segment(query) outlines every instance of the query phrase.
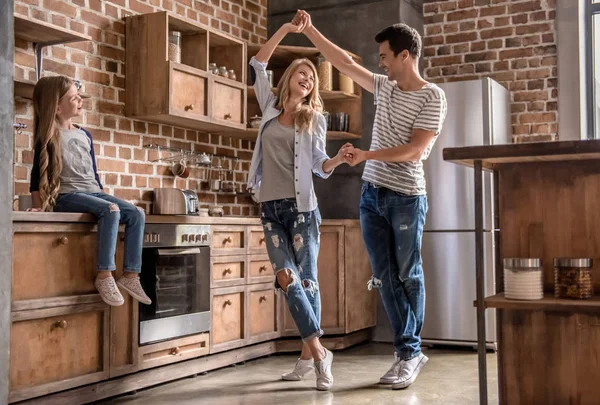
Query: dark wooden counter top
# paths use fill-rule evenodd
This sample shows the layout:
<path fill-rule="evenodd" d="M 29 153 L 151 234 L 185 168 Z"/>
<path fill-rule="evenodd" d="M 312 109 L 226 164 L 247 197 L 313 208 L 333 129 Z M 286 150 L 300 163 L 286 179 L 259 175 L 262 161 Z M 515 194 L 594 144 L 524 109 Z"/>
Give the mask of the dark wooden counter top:
<path fill-rule="evenodd" d="M 446 148 L 442 151 L 444 160 L 468 166 L 473 166 L 475 160 L 481 160 L 483 168 L 494 169 L 501 165 L 512 163 L 553 162 L 580 160 L 595 160 L 600 159 L 600 140 L 582 140 L 580 141 L 565 141 L 532 143 L 499 145 Z"/>
<path fill-rule="evenodd" d="M 260 218 L 256 217 L 236 217 L 232 216 L 226 217 L 205 217 L 178 215 L 146 215 L 146 223 L 200 224 L 219 225 L 261 225 Z M 37 212 L 31 212 L 13 211 L 13 222 L 67 223 L 96 223 L 95 217 L 89 214 L 69 213 Z M 358 219 L 338 219 L 336 220 L 323 220 L 323 225 L 335 225 L 350 226 L 358 224 Z"/>

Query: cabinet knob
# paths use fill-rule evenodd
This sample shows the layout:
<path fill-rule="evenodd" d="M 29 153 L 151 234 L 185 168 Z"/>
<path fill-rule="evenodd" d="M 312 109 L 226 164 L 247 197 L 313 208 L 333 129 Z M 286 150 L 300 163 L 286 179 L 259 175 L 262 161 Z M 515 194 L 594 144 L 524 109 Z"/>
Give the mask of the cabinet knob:
<path fill-rule="evenodd" d="M 264 265 L 259 268 L 259 272 L 262 272 L 267 270 L 267 266 Z"/>
<path fill-rule="evenodd" d="M 262 295 L 259 299 L 259 303 L 263 303 L 262 302 L 267 300 L 267 297 L 263 295 L 263 297 Z"/>
<path fill-rule="evenodd" d="M 265 239 L 264 237 L 259 240 L 259 245 L 261 245 L 265 243 Z"/>
<path fill-rule="evenodd" d="M 229 113 L 228 113 L 224 115 L 224 119 L 226 120 L 232 118 L 232 115 Z"/>
<path fill-rule="evenodd" d="M 58 243 L 63 245 L 67 245 L 68 243 L 68 238 L 65 236 L 58 238 Z"/>
<path fill-rule="evenodd" d="M 171 350 L 171 355 L 178 355 L 180 352 L 180 348 L 178 347 L 176 347 Z"/>
<path fill-rule="evenodd" d="M 231 268 L 228 268 L 223 271 L 223 275 L 230 274 L 232 273 Z"/>
<path fill-rule="evenodd" d="M 231 300 L 227 300 L 225 301 L 223 306 L 226 307 L 224 306 L 232 305 L 232 301 Z"/>
<path fill-rule="evenodd" d="M 189 111 L 194 109 L 194 105 L 192 104 L 188 105 L 187 104 L 184 108 L 185 111 Z"/>
<path fill-rule="evenodd" d="M 57 321 L 54 326 L 57 328 L 64 329 L 62 330 L 66 329 L 67 325 L 67 321 L 65 320 L 59 320 L 61 321 Z"/>
<path fill-rule="evenodd" d="M 223 245 L 228 244 L 226 243 L 231 243 L 232 241 L 231 237 L 225 237 L 227 238 L 223 239 Z"/>

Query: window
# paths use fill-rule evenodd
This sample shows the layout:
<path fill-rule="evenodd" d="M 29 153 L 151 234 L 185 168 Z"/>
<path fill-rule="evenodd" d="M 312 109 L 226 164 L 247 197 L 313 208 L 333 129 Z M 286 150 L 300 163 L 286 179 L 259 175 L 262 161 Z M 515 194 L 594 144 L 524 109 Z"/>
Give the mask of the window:
<path fill-rule="evenodd" d="M 586 36 L 589 40 L 588 51 L 586 55 L 588 83 L 587 89 L 588 93 L 587 100 L 588 108 L 587 119 L 590 133 L 594 139 L 600 139 L 600 0 L 589 0 L 586 26 Z"/>

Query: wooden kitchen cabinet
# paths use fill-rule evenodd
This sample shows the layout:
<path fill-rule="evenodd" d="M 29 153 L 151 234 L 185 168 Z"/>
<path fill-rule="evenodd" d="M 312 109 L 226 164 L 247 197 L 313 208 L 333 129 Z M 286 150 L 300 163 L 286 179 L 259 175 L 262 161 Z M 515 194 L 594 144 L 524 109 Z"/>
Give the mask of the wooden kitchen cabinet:
<path fill-rule="evenodd" d="M 248 255 L 248 265 L 249 269 L 248 280 L 248 284 L 267 283 L 273 283 L 275 279 L 274 271 L 271 263 L 267 254 L 260 255 Z"/>
<path fill-rule="evenodd" d="M 213 226 L 211 230 L 212 231 L 211 240 L 211 256 L 221 256 L 244 255 L 247 253 L 246 230 L 246 226 L 230 225 L 221 225 L 217 226 Z"/>
<path fill-rule="evenodd" d="M 102 380 L 109 377 L 109 307 L 102 303 L 77 305 L 13 312 L 12 319 L 10 353 L 10 401 L 14 402 Z"/>
<path fill-rule="evenodd" d="M 172 363 L 194 358 L 209 354 L 209 333 L 203 333 L 195 335 L 139 347 L 139 369 L 146 369 L 161 366 Z"/>
<path fill-rule="evenodd" d="M 367 290 L 367 283 L 371 276 L 371 271 L 365 246 L 363 242 L 359 223 L 340 225 L 321 225 L 320 248 L 318 262 L 318 276 L 321 301 L 321 327 L 326 335 L 348 334 L 360 330 L 375 326 L 376 320 L 376 296 L 374 292 Z M 299 336 L 296 326 L 287 307 L 283 294 L 281 300 L 281 336 Z"/>
<path fill-rule="evenodd" d="M 96 263 L 96 224 L 90 220 L 82 221 L 80 214 L 44 214 L 16 213 L 13 228 L 13 287 L 10 371 L 10 402 L 42 400 L 51 403 L 90 402 L 144 387 L 231 364 L 241 359 L 250 359 L 282 351 L 296 350 L 299 339 L 280 339 L 284 322 L 282 318 L 287 315 L 287 336 L 298 336 L 285 303 L 274 289 L 274 275 L 265 247 L 264 234 L 258 220 L 250 222 L 246 219 L 211 224 L 211 332 L 140 346 L 138 334 L 138 302 L 124 293 L 125 303 L 119 307 L 111 307 L 102 302 L 93 285 Z M 357 221 L 326 221 L 321 227 L 321 252 L 319 260 L 324 329 L 327 334 L 335 334 L 331 348 L 340 348 L 369 339 L 368 328 L 375 323 L 375 294 L 365 291 L 370 272 Z M 116 253 L 116 277 L 121 276 L 123 249 L 122 227 Z M 61 222 L 60 218 L 77 216 L 77 220 Z M 33 273 L 32 283 L 23 276 Z M 53 222 L 37 219 L 49 217 Z M 144 371 L 143 377 L 134 373 Z M 359 333 L 346 335 L 360 329 Z"/>
<path fill-rule="evenodd" d="M 83 224 L 72 224 L 68 225 L 56 225 L 52 232 L 41 230 L 32 226 L 25 226 L 22 232 L 15 233 L 13 245 L 13 270 L 12 283 L 12 301 L 18 301 L 49 298 L 57 298 L 76 295 L 95 294 L 96 290 L 93 284 L 96 270 L 96 234 L 91 232 L 91 226 Z M 61 271 L 49 271 L 49 269 L 61 269 Z"/>
<path fill-rule="evenodd" d="M 244 285 L 246 282 L 247 264 L 245 255 L 240 255 L 236 256 L 215 256 L 211 258 L 211 288 L 235 286 L 238 285 Z"/>
<path fill-rule="evenodd" d="M 159 12 L 126 17 L 126 93 L 125 114 L 129 117 L 210 132 L 228 129 L 242 130 L 246 128 L 246 43 L 212 28 L 167 12 Z M 180 62 L 169 57 L 169 31 L 181 32 Z M 235 70 L 236 80 L 213 74 L 208 71 L 209 62 Z"/>
<path fill-rule="evenodd" d="M 211 343 L 210 352 L 213 353 L 237 347 L 243 346 L 246 335 L 246 286 L 238 286 L 211 290 L 212 301 L 211 312 Z"/>

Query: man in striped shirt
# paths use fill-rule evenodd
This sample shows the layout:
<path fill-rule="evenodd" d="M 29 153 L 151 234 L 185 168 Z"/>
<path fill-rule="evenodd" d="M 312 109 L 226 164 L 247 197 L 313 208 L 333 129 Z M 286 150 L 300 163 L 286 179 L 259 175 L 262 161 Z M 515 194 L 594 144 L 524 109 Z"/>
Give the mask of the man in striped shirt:
<path fill-rule="evenodd" d="M 426 188 L 422 161 L 427 158 L 435 141 L 441 130 L 447 109 L 444 91 L 437 86 L 424 80 L 419 73 L 418 64 L 422 46 L 421 38 L 416 30 L 404 24 L 395 24 L 381 31 L 375 38 L 379 46 L 379 65 L 386 75 L 374 74 L 355 62 L 348 54 L 325 38 L 311 23 L 309 14 L 300 9 L 293 22 L 303 27 L 303 32 L 326 58 L 342 73 L 350 77 L 364 89 L 374 94 L 376 109 L 370 151 L 365 151 L 346 144 L 347 161 L 353 166 L 365 161 L 360 206 L 361 226 L 373 273 L 369 288 L 378 288 L 394 334 L 395 360 L 388 372 L 379 379 L 381 384 L 391 384 L 393 389 L 402 389 L 411 385 L 428 359 L 421 351 L 420 345 L 425 305 L 425 290 L 421 257 L 421 242 L 427 207 Z"/>

